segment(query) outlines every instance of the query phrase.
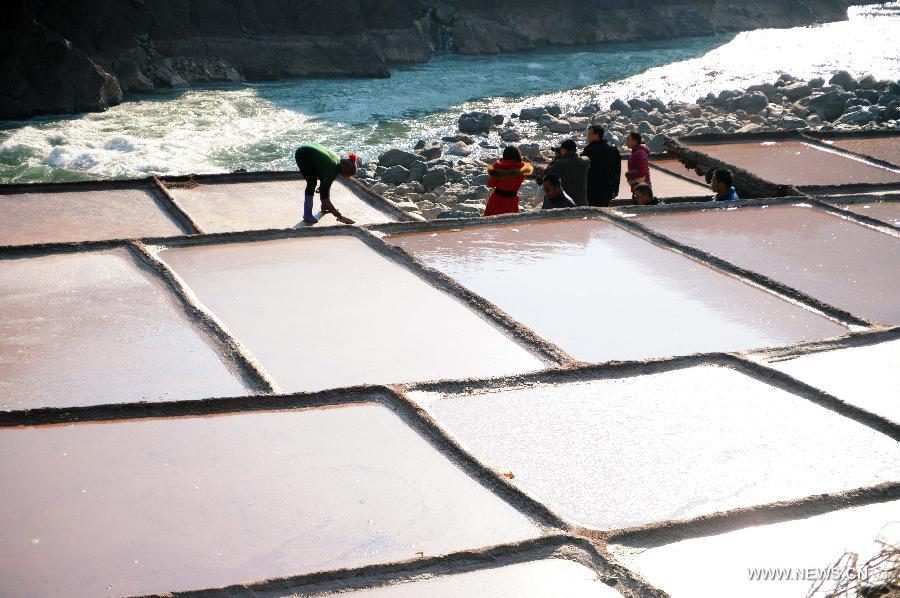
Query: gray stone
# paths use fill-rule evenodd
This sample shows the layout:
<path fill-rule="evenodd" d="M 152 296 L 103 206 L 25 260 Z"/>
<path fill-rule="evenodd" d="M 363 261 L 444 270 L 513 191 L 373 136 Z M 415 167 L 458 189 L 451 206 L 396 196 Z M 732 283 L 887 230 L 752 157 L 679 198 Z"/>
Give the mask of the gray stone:
<path fill-rule="evenodd" d="M 423 162 L 415 162 L 409 169 L 409 177 L 411 181 L 421 181 L 426 173 L 428 169 L 427 165 Z"/>
<path fill-rule="evenodd" d="M 533 143 L 527 143 L 519 145 L 519 149 L 523 156 L 528 157 L 536 157 L 541 155 L 541 148 L 539 144 Z"/>
<path fill-rule="evenodd" d="M 648 112 L 654 109 L 652 105 L 646 101 L 636 98 L 627 101 L 628 105 L 634 110 L 638 110 L 639 109 Z"/>
<path fill-rule="evenodd" d="M 570 126 L 572 131 L 582 131 L 586 130 L 591 123 L 590 119 L 585 117 L 574 116 L 566 119 Z"/>
<path fill-rule="evenodd" d="M 647 145 L 651 153 L 662 153 L 665 148 L 666 134 L 657 134 L 650 137 L 647 141 Z"/>
<path fill-rule="evenodd" d="M 795 101 L 803 97 L 810 95 L 811 89 L 808 84 L 801 82 L 796 82 L 785 86 L 780 90 L 782 95 L 792 101 Z"/>
<path fill-rule="evenodd" d="M 835 73 L 829 81 L 829 84 L 834 85 L 838 85 L 844 89 L 851 91 L 857 89 L 858 83 L 854 77 L 850 73 L 844 70 Z"/>
<path fill-rule="evenodd" d="M 455 135 L 453 136 L 447 136 L 442 138 L 442 141 L 449 143 L 453 143 L 462 142 L 468 145 L 475 143 L 475 139 L 467 135 Z"/>
<path fill-rule="evenodd" d="M 383 182 L 394 184 L 399 184 L 407 182 L 410 174 L 408 169 L 407 169 L 402 166 L 398 165 L 387 169 L 382 173 L 381 178 Z"/>
<path fill-rule="evenodd" d="M 749 93 L 759 92 L 764 94 L 770 102 L 771 101 L 776 100 L 780 95 L 780 91 L 772 84 L 766 83 L 749 86 L 746 91 Z"/>
<path fill-rule="evenodd" d="M 717 126 L 701 126 L 692 130 L 687 134 L 690 136 L 700 135 L 719 134 L 726 133 L 723 129 Z"/>
<path fill-rule="evenodd" d="M 548 114 L 547 110 L 543 107 L 537 107 L 533 108 L 526 108 L 521 111 L 519 115 L 520 120 L 530 120 L 535 121 Z"/>
<path fill-rule="evenodd" d="M 878 87 L 878 82 L 873 75 L 869 74 L 861 78 L 858 82 L 858 88 L 865 90 L 870 90 L 874 89 Z"/>
<path fill-rule="evenodd" d="M 769 103 L 767 96 L 761 92 L 750 92 L 730 99 L 728 105 L 730 109 L 735 110 L 740 109 L 751 114 L 758 113 L 767 107 Z"/>
<path fill-rule="evenodd" d="M 426 160 L 430 161 L 442 157 L 443 149 L 441 142 L 434 140 L 430 140 L 428 141 L 424 141 L 417 145 L 416 152 Z"/>
<path fill-rule="evenodd" d="M 630 114 L 632 111 L 631 107 L 626 103 L 620 99 L 615 99 L 610 106 L 610 110 L 616 110 L 625 114 Z"/>
<path fill-rule="evenodd" d="M 837 123 L 842 124 L 860 125 L 869 123 L 875 120 L 879 117 L 879 111 L 867 107 L 846 113 L 837 120 Z"/>
<path fill-rule="evenodd" d="M 482 133 L 486 134 L 489 133 L 494 123 L 493 119 L 493 115 L 483 112 L 469 112 L 461 115 L 458 120 L 458 127 L 461 132 L 475 134 Z"/>
<path fill-rule="evenodd" d="M 785 129 L 801 129 L 806 127 L 807 123 L 803 118 L 799 118 L 791 116 L 784 116 L 781 120 L 780 125 Z"/>
<path fill-rule="evenodd" d="M 416 154 L 397 149 L 390 149 L 379 156 L 378 161 L 381 166 L 388 168 L 399 165 L 408 168 L 414 163 L 422 159 Z"/>
<path fill-rule="evenodd" d="M 442 170 L 431 170 L 424 175 L 421 181 L 425 190 L 428 191 L 432 191 L 446 184 L 447 180 L 446 173 Z"/>
<path fill-rule="evenodd" d="M 469 145 L 461 141 L 453 144 L 449 148 L 447 153 L 451 155 L 462 156 L 467 156 L 471 155 L 472 151 Z"/>
<path fill-rule="evenodd" d="M 557 133 L 568 133 L 572 131 L 572 127 L 570 122 L 550 116 L 545 120 L 540 122 L 552 132 Z"/>

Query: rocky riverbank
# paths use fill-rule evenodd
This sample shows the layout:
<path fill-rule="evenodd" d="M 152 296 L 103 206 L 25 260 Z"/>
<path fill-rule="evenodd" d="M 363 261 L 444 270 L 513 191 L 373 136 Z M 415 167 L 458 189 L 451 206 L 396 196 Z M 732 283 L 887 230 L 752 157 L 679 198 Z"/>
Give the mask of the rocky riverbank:
<path fill-rule="evenodd" d="M 4 6 L 0 26 L 0 119 L 18 119 L 40 114 L 98 111 L 121 102 L 130 93 L 223 81 L 262 81 L 302 77 L 388 77 L 391 65 L 424 63 L 435 53 L 494 54 L 552 46 L 707 35 L 730 31 L 775 27 L 789 27 L 847 19 L 848 0 L 762 0 L 750 3 L 730 0 L 649 0 L 639 3 L 622 0 L 591 0 L 575 3 L 558 0 L 523 0 L 508 8 L 476 0 L 280 0 L 249 2 L 242 0 L 85 0 L 77 3 L 58 0 L 12 0 Z"/>
<path fill-rule="evenodd" d="M 439 139 L 421 139 L 412 150 L 390 149 L 360 171 L 359 178 L 404 210 L 431 219 L 444 215 L 479 215 L 488 196 L 486 166 L 498 158 L 502 146 L 517 144 L 525 156 L 538 164 L 549 159 L 552 148 L 568 136 L 576 139 L 581 147 L 585 142 L 585 129 L 591 124 L 603 125 L 609 142 L 621 147 L 629 131 L 639 130 L 653 153 L 662 152 L 665 138 L 705 134 L 799 130 L 832 131 L 900 128 L 900 81 L 880 80 L 871 75 L 857 79 L 842 70 L 828 79 L 804 81 L 785 74 L 772 83 L 751 86 L 743 90 L 728 90 L 697 99 L 696 103 L 664 102 L 657 99 L 617 99 L 609 106 L 587 105 L 565 114 L 555 105 L 525 109 L 515 114 L 466 113 L 459 116 L 459 134 Z M 537 182 L 530 180 L 524 183 L 520 195 L 525 211 L 540 209 L 542 198 Z"/>

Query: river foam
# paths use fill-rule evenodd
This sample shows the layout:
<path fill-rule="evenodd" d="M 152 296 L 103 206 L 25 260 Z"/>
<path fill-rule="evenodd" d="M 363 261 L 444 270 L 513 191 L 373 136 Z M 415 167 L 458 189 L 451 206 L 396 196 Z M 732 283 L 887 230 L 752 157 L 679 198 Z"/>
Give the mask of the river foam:
<path fill-rule="evenodd" d="M 900 78 L 900 1 L 881 6 L 852 7 L 849 21 L 810 27 L 760 30 L 733 35 L 566 49 L 562 51 L 483 57 L 451 55 L 438 57 L 427 64 L 395 71 L 390 79 L 309 80 L 178 90 L 134 98 L 105 112 L 0 123 L 0 182 L 35 182 L 231 171 L 236 169 L 269 170 L 293 168 L 292 149 L 304 141 L 314 140 L 343 151 L 355 150 L 368 160 L 390 147 L 410 147 L 417 139 L 453 133 L 459 112 L 482 109 L 507 115 L 524 107 L 555 103 L 567 109 L 588 103 L 609 104 L 614 98 L 646 97 L 690 101 L 707 93 L 774 80 L 782 71 L 806 79 L 844 69 L 858 76 L 869 72 L 880 78 Z"/>

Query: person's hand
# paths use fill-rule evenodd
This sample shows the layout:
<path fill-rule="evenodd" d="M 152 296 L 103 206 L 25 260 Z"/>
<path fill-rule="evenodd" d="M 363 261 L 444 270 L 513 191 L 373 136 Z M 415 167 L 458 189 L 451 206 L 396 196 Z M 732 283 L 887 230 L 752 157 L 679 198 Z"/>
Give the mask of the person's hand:
<path fill-rule="evenodd" d="M 336 218 L 338 222 L 349 225 L 355 224 L 355 221 L 351 219 L 344 216 L 337 216 Z"/>

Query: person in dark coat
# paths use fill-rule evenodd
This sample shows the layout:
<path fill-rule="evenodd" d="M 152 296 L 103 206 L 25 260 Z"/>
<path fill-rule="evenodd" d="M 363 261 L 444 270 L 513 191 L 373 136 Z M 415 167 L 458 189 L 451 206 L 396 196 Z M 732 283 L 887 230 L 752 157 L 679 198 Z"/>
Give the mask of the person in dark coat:
<path fill-rule="evenodd" d="M 589 143 L 582 152 L 582 156 L 588 157 L 590 161 L 587 186 L 587 205 L 594 207 L 608 207 L 612 199 L 617 197 L 619 193 L 622 160 L 618 150 L 605 141 L 603 128 L 598 125 L 590 125 L 587 134 Z"/>
<path fill-rule="evenodd" d="M 578 155 L 575 140 L 567 139 L 560 145 L 557 158 L 553 160 L 547 168 L 545 175 L 555 174 L 560 178 L 563 190 L 580 206 L 587 206 L 587 188 L 588 174 L 591 162 L 589 158 Z"/>
<path fill-rule="evenodd" d="M 566 208 L 578 207 L 571 197 L 568 196 L 562 188 L 560 179 L 556 174 L 551 174 L 544 177 L 543 181 L 544 199 L 542 210 Z"/>

